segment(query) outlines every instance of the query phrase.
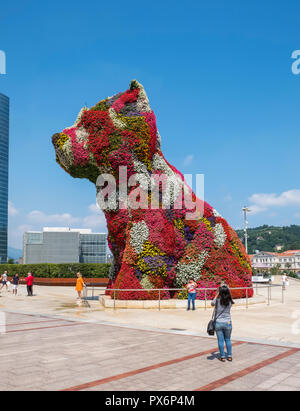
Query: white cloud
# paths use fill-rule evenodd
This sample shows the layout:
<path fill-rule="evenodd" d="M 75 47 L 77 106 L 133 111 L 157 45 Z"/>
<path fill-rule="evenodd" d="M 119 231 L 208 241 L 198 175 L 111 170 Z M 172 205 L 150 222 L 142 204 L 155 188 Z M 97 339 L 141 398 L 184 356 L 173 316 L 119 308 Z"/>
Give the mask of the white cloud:
<path fill-rule="evenodd" d="M 288 190 L 278 195 L 274 193 L 266 193 L 254 194 L 249 198 L 251 211 L 255 214 L 266 211 L 273 207 L 300 206 L 300 189 L 296 189 L 292 190 Z"/>
<path fill-rule="evenodd" d="M 77 217 L 69 213 L 53 214 L 48 214 L 40 210 L 34 210 L 24 215 L 16 209 L 12 203 L 10 205 L 10 216 L 18 214 L 15 218 L 10 220 L 9 227 L 9 245 L 18 248 L 22 248 L 23 242 L 23 234 L 27 231 L 42 231 L 43 227 L 60 227 L 83 228 L 89 228 L 96 232 L 107 232 L 105 215 L 96 204 L 90 204 L 87 208 L 86 216 Z"/>
<path fill-rule="evenodd" d="M 10 227 L 9 225 L 9 244 L 10 246 L 18 249 L 22 249 L 23 247 L 23 238 L 24 232 L 28 231 L 33 230 L 33 226 L 32 226 L 28 224 L 22 224 L 15 227 Z"/>
<path fill-rule="evenodd" d="M 30 221 L 35 223 L 44 224 L 63 224 L 72 225 L 77 223 L 80 222 L 80 218 L 74 217 L 70 214 L 68 213 L 58 214 L 54 214 L 48 215 L 43 212 L 38 210 L 35 210 L 30 212 L 27 216 L 29 220 Z"/>
<path fill-rule="evenodd" d="M 9 216 L 13 216 L 19 213 L 20 212 L 16 209 L 11 201 L 8 201 L 8 214 Z"/>
<path fill-rule="evenodd" d="M 89 204 L 88 209 L 93 213 L 101 213 L 101 210 L 97 204 L 98 203 L 94 203 L 90 205 Z"/>
<path fill-rule="evenodd" d="M 256 214 L 267 211 L 268 209 L 265 207 L 260 206 L 253 204 L 251 204 L 249 208 L 250 208 L 251 212 L 251 214 Z"/>
<path fill-rule="evenodd" d="M 95 228 L 104 230 L 106 226 L 106 222 L 104 213 L 100 210 L 97 204 L 92 204 L 88 206 L 89 214 L 83 217 L 75 217 L 68 213 L 58 214 L 51 214 L 49 215 L 41 211 L 37 210 L 31 211 L 27 216 L 29 222 L 36 224 L 34 225 L 40 224 L 39 229 L 46 225 L 50 224 L 56 226 L 65 226 L 70 227 L 76 225 L 77 228 L 83 227 L 90 228 Z"/>
<path fill-rule="evenodd" d="M 188 155 L 185 157 L 183 162 L 184 166 L 188 166 L 189 165 L 193 162 L 194 158 L 194 156 L 195 155 L 191 154 L 189 155 Z"/>
<path fill-rule="evenodd" d="M 105 230 L 106 226 L 106 221 L 105 216 L 103 212 L 98 206 L 97 204 L 92 204 L 87 208 L 90 210 L 91 214 L 83 218 L 82 223 L 83 226 L 91 228 L 95 228 Z"/>
<path fill-rule="evenodd" d="M 105 229 L 106 225 L 106 223 L 104 215 L 98 215 L 94 214 L 96 215 L 90 215 L 83 218 L 82 224 L 84 227 L 91 228 L 100 228 L 103 230 Z"/>

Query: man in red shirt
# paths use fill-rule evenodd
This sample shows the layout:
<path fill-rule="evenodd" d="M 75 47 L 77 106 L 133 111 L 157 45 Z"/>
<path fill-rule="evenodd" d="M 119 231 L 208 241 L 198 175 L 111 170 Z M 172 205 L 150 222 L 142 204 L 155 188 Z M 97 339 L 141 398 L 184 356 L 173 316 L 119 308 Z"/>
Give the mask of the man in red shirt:
<path fill-rule="evenodd" d="M 27 290 L 28 296 L 32 296 L 33 294 L 33 282 L 34 278 L 31 272 L 29 272 L 27 278 L 25 279 L 27 286 Z"/>

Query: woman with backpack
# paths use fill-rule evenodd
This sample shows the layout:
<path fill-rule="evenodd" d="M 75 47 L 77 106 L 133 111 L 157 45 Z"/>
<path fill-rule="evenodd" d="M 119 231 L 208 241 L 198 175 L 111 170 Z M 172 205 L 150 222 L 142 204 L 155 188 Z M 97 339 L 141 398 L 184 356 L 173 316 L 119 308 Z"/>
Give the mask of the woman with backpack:
<path fill-rule="evenodd" d="M 214 300 L 210 304 L 215 307 L 215 329 L 217 336 L 220 355 L 219 361 L 225 362 L 226 359 L 224 347 L 224 343 L 226 345 L 227 355 L 227 360 L 232 362 L 232 352 L 231 335 L 232 331 L 231 312 L 231 308 L 234 303 L 229 289 L 226 285 L 222 285 L 218 290 Z"/>

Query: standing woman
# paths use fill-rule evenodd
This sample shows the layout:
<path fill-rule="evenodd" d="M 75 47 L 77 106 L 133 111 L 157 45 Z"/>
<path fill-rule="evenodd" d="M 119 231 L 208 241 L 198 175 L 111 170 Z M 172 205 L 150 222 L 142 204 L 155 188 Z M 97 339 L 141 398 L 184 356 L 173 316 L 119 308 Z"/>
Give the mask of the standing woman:
<path fill-rule="evenodd" d="M 211 305 L 215 307 L 215 330 L 217 335 L 218 343 L 220 354 L 220 361 L 225 362 L 226 355 L 225 357 L 224 342 L 227 350 L 227 360 L 232 362 L 232 352 L 231 335 L 232 331 L 231 310 L 232 304 L 234 304 L 229 288 L 225 285 L 222 285 L 219 289 L 214 300 L 212 301 Z"/>
<path fill-rule="evenodd" d="M 186 285 L 185 287 L 187 288 L 188 292 L 188 306 L 187 310 L 190 310 L 190 303 L 192 300 L 192 309 L 195 310 L 195 306 L 196 292 L 197 284 L 193 279 L 189 279 L 189 281 Z"/>
<path fill-rule="evenodd" d="M 77 279 L 76 286 L 75 288 L 78 294 L 78 298 L 81 303 L 82 300 L 82 293 L 83 287 L 85 287 L 84 281 L 83 280 L 82 275 L 79 271 L 77 274 Z"/>

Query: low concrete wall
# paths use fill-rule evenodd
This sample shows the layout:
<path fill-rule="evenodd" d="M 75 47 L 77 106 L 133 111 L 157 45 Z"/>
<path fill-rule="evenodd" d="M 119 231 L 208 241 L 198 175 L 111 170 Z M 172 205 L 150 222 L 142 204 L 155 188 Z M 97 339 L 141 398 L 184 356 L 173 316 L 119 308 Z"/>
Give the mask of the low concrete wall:
<path fill-rule="evenodd" d="M 177 308 L 186 309 L 187 307 L 187 300 L 176 299 L 162 300 L 161 299 L 160 304 L 158 300 L 114 300 L 109 296 L 104 295 L 100 295 L 99 300 L 100 304 L 105 308 L 114 308 L 122 309 L 126 308 L 131 309 L 159 309 L 159 303 L 160 305 L 160 309 L 179 309 Z M 248 305 L 259 304 L 268 302 L 264 296 L 256 296 L 248 299 Z M 236 306 L 246 306 L 247 302 L 246 298 L 234 300 Z M 196 308 L 205 309 L 205 300 L 196 300 L 195 303 Z M 211 307 L 211 301 L 207 299 L 206 304 L 207 308 Z"/>

